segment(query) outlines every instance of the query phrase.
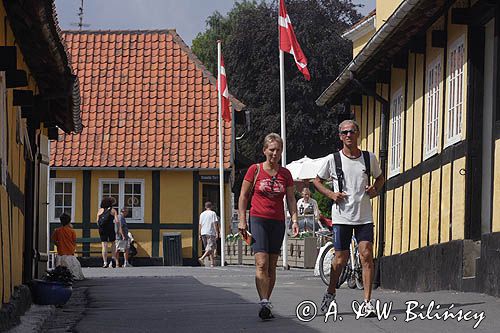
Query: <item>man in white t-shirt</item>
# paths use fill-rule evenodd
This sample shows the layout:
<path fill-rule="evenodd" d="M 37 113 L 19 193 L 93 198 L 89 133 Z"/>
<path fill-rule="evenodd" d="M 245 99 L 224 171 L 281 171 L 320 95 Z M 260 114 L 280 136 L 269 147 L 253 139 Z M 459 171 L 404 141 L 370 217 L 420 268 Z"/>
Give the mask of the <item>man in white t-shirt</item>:
<path fill-rule="evenodd" d="M 218 218 L 216 214 L 212 209 L 212 203 L 208 201 L 205 204 L 205 210 L 200 214 L 199 221 L 199 239 L 202 240 L 205 248 L 205 250 L 203 254 L 198 260 L 203 267 L 204 263 L 204 259 L 208 256 L 210 261 L 210 265 L 212 268 L 215 264 L 215 258 L 214 253 L 217 247 L 217 238 L 219 238 L 219 227 Z"/>
<path fill-rule="evenodd" d="M 359 126 L 354 120 L 345 120 L 339 126 L 339 133 L 340 139 L 343 143 L 343 147 L 336 157 L 332 155 L 321 168 L 313 183 L 319 192 L 333 200 L 332 210 L 333 232 L 333 239 L 335 250 L 335 258 L 331 270 L 329 286 L 323 298 L 321 309 L 325 313 L 335 298 L 336 286 L 340 273 L 346 264 L 349 256 L 349 248 L 353 232 L 359 244 L 359 251 L 363 273 L 364 297 L 363 310 L 366 317 L 375 315 L 374 303 L 371 299 L 372 283 L 374 273 L 373 254 L 373 219 L 370 199 L 378 195 L 383 186 L 385 179 L 377 159 L 372 152 L 363 152 L 358 148 Z M 333 189 L 329 189 L 323 185 L 323 180 L 332 180 Z M 375 178 L 374 184 L 370 186 L 370 175 Z M 341 168 L 337 167 L 336 159 L 340 162 Z M 365 162 L 369 160 L 369 168 L 365 167 Z"/>

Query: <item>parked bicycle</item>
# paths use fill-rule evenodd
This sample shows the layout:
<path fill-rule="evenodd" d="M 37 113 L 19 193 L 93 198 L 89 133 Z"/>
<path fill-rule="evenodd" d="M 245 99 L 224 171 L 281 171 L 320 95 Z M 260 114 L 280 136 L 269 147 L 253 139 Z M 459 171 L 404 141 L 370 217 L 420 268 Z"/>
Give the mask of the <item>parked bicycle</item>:
<path fill-rule="evenodd" d="M 341 273 L 336 287 L 339 288 L 346 280 L 349 288 L 354 289 L 354 288 L 363 289 L 362 270 L 358 248 L 358 243 L 353 235 L 350 247 L 350 253 L 348 261 Z M 326 235 L 320 231 L 321 232 L 317 232 L 318 237 L 329 237 L 328 242 L 323 247 L 320 255 L 319 268 L 320 277 L 325 284 L 328 285 L 330 281 L 331 266 L 335 257 L 335 251 L 331 236 Z"/>

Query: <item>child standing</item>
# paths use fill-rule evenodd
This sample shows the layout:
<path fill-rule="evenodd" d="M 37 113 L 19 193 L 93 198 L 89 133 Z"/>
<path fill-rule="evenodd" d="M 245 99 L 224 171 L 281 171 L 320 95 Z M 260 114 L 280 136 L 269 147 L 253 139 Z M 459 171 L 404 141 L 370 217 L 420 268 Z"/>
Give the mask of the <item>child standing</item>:
<path fill-rule="evenodd" d="M 75 280 L 83 280 L 84 278 L 80 264 L 76 257 L 74 256 L 76 247 L 76 234 L 70 224 L 71 220 L 70 216 L 64 212 L 60 217 L 61 227 L 57 228 L 52 235 L 52 239 L 56 245 L 58 254 L 56 260 L 56 266 L 64 266 L 68 268 L 73 275 Z"/>

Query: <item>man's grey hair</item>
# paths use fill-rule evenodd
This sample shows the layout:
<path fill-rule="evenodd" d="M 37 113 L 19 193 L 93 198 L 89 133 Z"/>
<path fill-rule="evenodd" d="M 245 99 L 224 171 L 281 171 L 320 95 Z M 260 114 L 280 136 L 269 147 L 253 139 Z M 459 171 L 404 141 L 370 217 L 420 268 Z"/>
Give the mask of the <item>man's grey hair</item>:
<path fill-rule="evenodd" d="M 354 120 L 348 120 L 350 119 L 346 120 L 345 120 L 340 123 L 338 128 L 340 133 L 341 129 L 342 131 L 342 127 L 349 124 L 355 126 L 357 132 L 360 132 L 358 123 Z"/>

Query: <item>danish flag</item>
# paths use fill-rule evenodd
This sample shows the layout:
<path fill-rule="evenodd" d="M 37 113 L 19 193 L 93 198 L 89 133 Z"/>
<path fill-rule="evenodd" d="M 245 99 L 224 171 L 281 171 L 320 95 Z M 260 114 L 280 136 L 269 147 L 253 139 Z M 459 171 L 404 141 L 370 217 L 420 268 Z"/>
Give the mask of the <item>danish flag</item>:
<path fill-rule="evenodd" d="M 227 122 L 231 122 L 231 113 L 229 96 L 227 84 L 227 80 L 226 76 L 224 63 L 222 55 L 221 54 L 220 64 L 221 62 L 220 75 L 220 92 L 222 92 L 221 101 L 222 118 Z"/>
<path fill-rule="evenodd" d="M 310 76 L 309 72 L 307 68 L 307 60 L 297 40 L 289 17 L 286 11 L 284 0 L 280 0 L 280 4 L 278 21 L 280 41 L 280 50 L 288 53 L 293 55 L 296 64 L 299 70 L 304 76 L 306 80 L 310 80 Z"/>

